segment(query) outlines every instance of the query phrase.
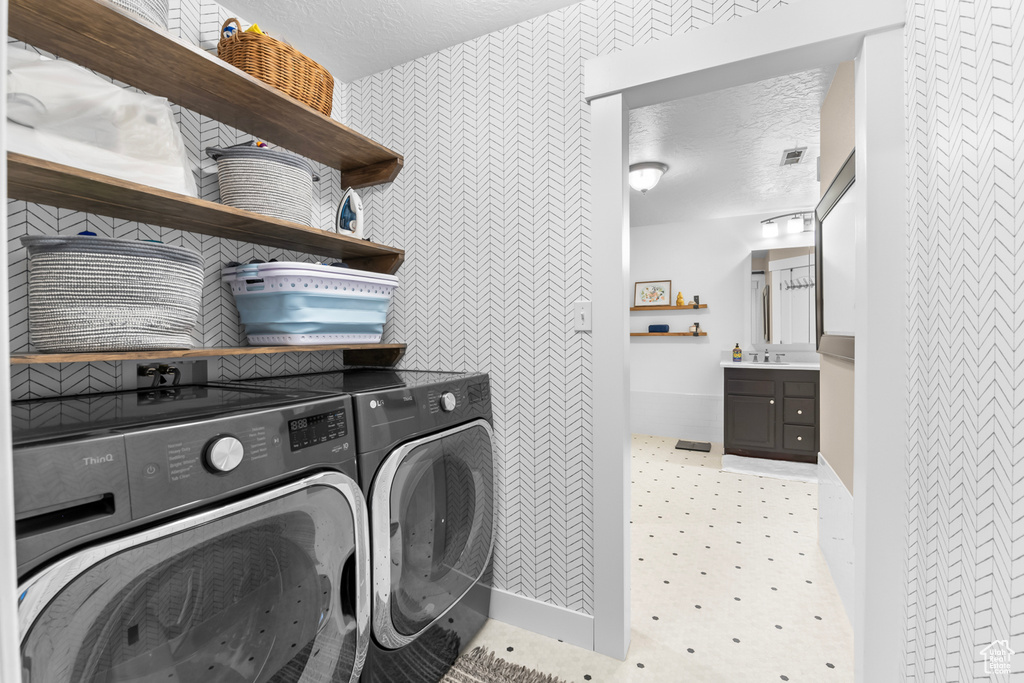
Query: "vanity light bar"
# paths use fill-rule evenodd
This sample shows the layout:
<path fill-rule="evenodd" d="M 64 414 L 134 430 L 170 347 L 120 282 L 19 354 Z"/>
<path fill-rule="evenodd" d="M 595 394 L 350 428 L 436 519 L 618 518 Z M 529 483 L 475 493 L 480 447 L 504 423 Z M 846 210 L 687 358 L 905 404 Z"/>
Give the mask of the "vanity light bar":
<path fill-rule="evenodd" d="M 813 211 L 798 211 L 783 214 L 761 221 L 762 229 L 762 237 L 767 238 L 773 238 L 778 236 L 780 231 L 778 221 L 786 218 L 786 234 L 797 234 L 803 232 L 808 232 L 813 230 Z"/>

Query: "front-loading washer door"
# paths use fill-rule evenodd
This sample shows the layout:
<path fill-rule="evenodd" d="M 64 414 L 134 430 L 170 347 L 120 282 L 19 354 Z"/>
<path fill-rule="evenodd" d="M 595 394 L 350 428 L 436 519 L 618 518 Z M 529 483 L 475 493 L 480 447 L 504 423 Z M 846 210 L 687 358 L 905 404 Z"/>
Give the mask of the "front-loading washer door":
<path fill-rule="evenodd" d="M 339 473 L 322 473 L 207 512 L 82 550 L 49 566 L 20 587 L 19 611 L 23 683 L 289 683 L 303 681 L 355 682 L 359 677 L 369 640 L 370 599 L 368 531 L 364 500 L 354 480 Z"/>
<path fill-rule="evenodd" d="M 373 578 L 374 590 L 373 631 L 379 643 L 388 649 L 405 646 L 457 603 L 482 576 L 490 558 L 493 541 L 494 511 L 494 473 L 491 426 L 484 420 L 479 420 L 402 445 L 386 457 L 379 468 L 371 492 L 371 542 L 373 546 Z"/>

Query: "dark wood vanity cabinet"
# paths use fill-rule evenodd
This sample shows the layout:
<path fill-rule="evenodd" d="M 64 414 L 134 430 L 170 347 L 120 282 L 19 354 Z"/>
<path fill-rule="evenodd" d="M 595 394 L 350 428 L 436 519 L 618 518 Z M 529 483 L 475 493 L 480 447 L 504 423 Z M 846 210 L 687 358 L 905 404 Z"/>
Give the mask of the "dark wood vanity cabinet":
<path fill-rule="evenodd" d="M 786 370 L 784 366 L 777 368 L 725 368 L 725 452 L 738 455 L 803 462 L 816 463 L 819 446 L 818 424 L 819 392 L 819 372 L 812 370 Z"/>

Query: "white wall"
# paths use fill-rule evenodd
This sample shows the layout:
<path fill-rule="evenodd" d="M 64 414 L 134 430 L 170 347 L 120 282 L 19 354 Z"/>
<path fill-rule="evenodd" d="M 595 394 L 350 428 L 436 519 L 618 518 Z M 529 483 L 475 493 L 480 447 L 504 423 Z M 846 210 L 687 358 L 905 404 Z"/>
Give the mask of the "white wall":
<path fill-rule="evenodd" d="M 697 293 L 709 308 L 698 311 L 631 312 L 630 332 L 646 332 L 649 324 L 668 323 L 673 331 L 686 331 L 693 322 L 700 322 L 708 337 L 631 337 L 631 430 L 635 433 L 718 442 L 723 440 L 723 371 L 720 361 L 731 357 L 731 350 L 738 341 L 745 354 L 754 350 L 750 344 L 749 301 L 750 251 L 812 245 L 813 234 L 785 235 L 767 241 L 761 237 L 760 221 L 769 215 L 755 215 L 631 228 L 631 281 L 670 279 L 673 285 L 673 303 L 677 291 L 682 291 L 688 302 Z M 632 201 L 641 203 L 644 199 L 633 192 Z"/>

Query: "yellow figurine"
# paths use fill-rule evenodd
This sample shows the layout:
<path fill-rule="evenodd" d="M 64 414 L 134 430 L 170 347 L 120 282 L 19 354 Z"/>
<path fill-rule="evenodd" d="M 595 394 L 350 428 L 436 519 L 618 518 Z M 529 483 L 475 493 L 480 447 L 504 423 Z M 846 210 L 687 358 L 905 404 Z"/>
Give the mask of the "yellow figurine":
<path fill-rule="evenodd" d="M 685 304 L 685 300 L 681 292 L 677 294 L 675 305 L 679 307 L 684 306 Z"/>

